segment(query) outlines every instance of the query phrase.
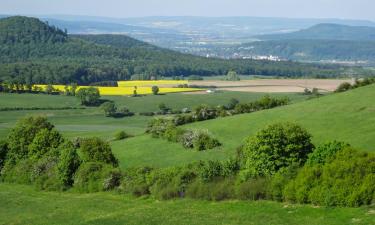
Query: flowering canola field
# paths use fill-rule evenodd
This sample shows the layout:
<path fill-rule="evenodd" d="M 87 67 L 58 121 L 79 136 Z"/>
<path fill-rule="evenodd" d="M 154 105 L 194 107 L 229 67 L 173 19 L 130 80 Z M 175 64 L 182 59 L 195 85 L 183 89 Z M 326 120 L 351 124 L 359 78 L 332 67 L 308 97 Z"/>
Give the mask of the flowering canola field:
<path fill-rule="evenodd" d="M 188 81 L 186 80 L 147 80 L 145 81 L 119 81 L 117 82 L 119 87 L 135 87 L 133 86 L 142 87 L 156 86 L 169 85 L 175 85 L 175 86 L 179 85 L 188 84 Z"/>
<path fill-rule="evenodd" d="M 183 84 L 187 84 L 187 81 L 162 80 L 160 81 L 122 81 L 118 82 L 119 87 L 97 87 L 101 95 L 113 96 L 118 95 L 130 95 L 134 94 L 134 89 L 139 94 L 143 95 L 152 94 L 152 86 L 156 85 L 157 86 L 164 84 L 165 85 L 169 85 L 176 84 L 174 85 Z M 159 93 L 165 94 L 166 93 L 190 92 L 198 91 L 202 91 L 204 89 L 192 88 L 183 88 L 163 87 L 159 87 Z M 53 85 L 54 89 L 63 92 L 65 91 L 65 85 Z M 34 85 L 45 90 L 48 85 Z M 91 86 L 78 86 L 77 89 L 78 90 L 82 88 L 88 88 Z"/>

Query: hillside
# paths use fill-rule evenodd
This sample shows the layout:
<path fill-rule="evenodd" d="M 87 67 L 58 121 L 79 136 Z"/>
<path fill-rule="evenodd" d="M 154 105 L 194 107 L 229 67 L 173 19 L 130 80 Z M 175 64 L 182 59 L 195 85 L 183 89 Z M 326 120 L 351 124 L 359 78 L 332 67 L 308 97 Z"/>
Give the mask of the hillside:
<path fill-rule="evenodd" d="M 301 40 L 280 40 L 260 41 L 244 44 L 233 48 L 232 52 L 235 52 L 241 55 L 270 55 L 279 56 L 280 58 L 292 60 L 307 60 L 311 61 L 330 60 L 353 61 L 375 61 L 375 41 L 362 41 L 340 40 Z"/>
<path fill-rule="evenodd" d="M 234 69 L 241 74 L 292 76 L 335 76 L 345 73 L 345 68 L 331 65 L 323 65 L 305 64 L 290 62 L 278 62 L 247 60 L 234 60 L 212 59 L 188 55 L 148 45 L 126 37 L 106 35 L 102 36 L 84 37 L 68 36 L 66 32 L 33 18 L 19 16 L 0 19 L 1 32 L 0 37 L 0 79 L 13 83 L 25 84 L 32 83 L 65 83 L 76 82 L 83 84 L 106 80 L 123 80 L 130 79 L 134 74 L 139 78 L 148 78 L 152 76 L 161 76 L 216 75 L 226 74 L 230 70 Z"/>
<path fill-rule="evenodd" d="M 357 26 L 351 26 L 336 24 L 318 24 L 307 29 L 303 29 L 299 31 L 290 33 L 280 34 L 262 35 L 256 37 L 262 40 L 278 40 L 301 39 L 307 39 L 312 40 L 316 39 L 325 40 L 345 40 L 366 41 L 375 40 L 375 27 Z"/>
<path fill-rule="evenodd" d="M 158 139 L 154 139 L 147 135 L 136 137 L 123 142 L 114 142 L 113 147 L 115 152 L 125 168 L 135 160 L 139 165 L 152 165 L 157 166 L 174 165 L 177 163 L 186 163 L 202 159 L 223 159 L 234 155 L 236 148 L 242 144 L 244 139 L 254 134 L 267 125 L 277 122 L 286 121 L 295 122 L 303 126 L 312 134 L 314 143 L 318 145 L 327 141 L 337 140 L 347 142 L 359 149 L 370 151 L 375 151 L 375 139 L 373 138 L 375 134 L 375 117 L 373 116 L 375 108 L 375 102 L 371 100 L 375 98 L 375 86 L 371 85 L 341 94 L 335 94 L 320 98 L 301 102 L 278 108 L 249 114 L 245 114 L 196 123 L 190 124 L 185 128 L 202 129 L 206 129 L 214 135 L 223 145 L 220 149 L 203 152 L 192 152 L 185 149 L 177 144 Z"/>

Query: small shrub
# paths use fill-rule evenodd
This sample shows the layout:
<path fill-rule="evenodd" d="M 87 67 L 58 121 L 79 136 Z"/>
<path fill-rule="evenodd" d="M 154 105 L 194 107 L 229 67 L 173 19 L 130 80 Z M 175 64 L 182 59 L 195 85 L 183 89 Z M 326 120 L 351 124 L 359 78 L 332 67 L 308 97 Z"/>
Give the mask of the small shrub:
<path fill-rule="evenodd" d="M 83 161 L 86 162 L 100 162 L 113 165 L 113 166 L 117 166 L 118 165 L 118 161 L 117 160 L 113 154 L 110 146 L 108 142 L 102 140 L 99 138 L 95 137 L 93 138 L 87 138 L 82 140 L 80 148 L 81 153 Z"/>
<path fill-rule="evenodd" d="M 144 167 L 142 168 L 130 169 L 126 170 L 123 176 L 123 177 L 120 188 L 122 192 L 129 193 L 130 193 L 138 197 L 144 195 L 149 195 L 150 193 L 149 187 L 150 189 L 150 187 L 146 180 L 146 177 L 150 174 L 153 169 L 152 169 L 148 167 Z"/>
<path fill-rule="evenodd" d="M 117 181 L 113 183 L 108 181 L 108 179 L 111 179 L 112 175 L 116 170 L 110 165 L 98 162 L 90 162 L 81 164 L 75 175 L 74 180 L 74 187 L 77 191 L 84 192 L 94 192 L 103 191 L 107 189 L 105 188 L 110 188 L 112 184 L 116 183 Z"/>
<path fill-rule="evenodd" d="M 309 154 L 308 159 L 306 163 L 309 165 L 319 164 L 323 164 L 331 158 L 339 151 L 350 146 L 349 144 L 341 142 L 333 141 L 334 142 L 329 142 L 325 144 L 318 146 L 313 152 Z"/>
<path fill-rule="evenodd" d="M 159 93 L 159 87 L 157 86 L 152 86 L 152 92 L 155 96 L 156 95 Z"/>
<path fill-rule="evenodd" d="M 110 117 L 116 116 L 115 115 L 117 110 L 116 104 L 115 106 L 115 103 L 111 102 L 107 101 L 109 102 L 104 102 L 100 107 L 103 111 L 105 116 Z"/>
<path fill-rule="evenodd" d="M 130 137 L 132 137 L 132 136 L 128 134 L 124 131 L 121 131 L 115 134 L 115 138 L 113 139 L 118 140 L 122 140 L 126 139 Z"/>
<path fill-rule="evenodd" d="M 266 199 L 267 193 L 267 188 L 268 184 L 266 179 L 264 178 L 254 178 L 243 182 L 241 182 L 236 185 L 235 190 L 237 198 L 244 200 L 257 200 Z"/>
<path fill-rule="evenodd" d="M 349 90 L 353 87 L 352 86 L 350 83 L 346 82 L 345 82 L 341 84 L 336 88 L 335 92 L 344 92 Z"/>

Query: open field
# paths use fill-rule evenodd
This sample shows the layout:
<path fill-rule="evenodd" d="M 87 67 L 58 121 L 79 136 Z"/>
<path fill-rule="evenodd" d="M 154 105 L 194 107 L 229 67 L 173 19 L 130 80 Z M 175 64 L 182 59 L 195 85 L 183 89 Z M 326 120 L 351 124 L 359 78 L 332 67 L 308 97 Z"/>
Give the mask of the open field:
<path fill-rule="evenodd" d="M 91 224 L 109 225 L 124 224 L 186 224 L 190 225 L 197 224 L 220 224 L 283 225 L 299 225 L 303 224 L 316 225 L 336 225 L 353 224 L 366 225 L 375 223 L 374 209 L 366 207 L 362 208 L 336 208 L 314 207 L 307 205 L 291 205 L 273 202 L 261 201 L 254 202 L 238 201 L 211 202 L 185 199 L 169 201 L 159 201 L 147 198 L 139 199 L 125 195 L 109 193 L 82 194 L 68 193 L 42 192 L 34 191 L 32 187 L 1 183 L 0 189 L 0 224 L 6 225 L 11 224 L 16 225 L 29 224 L 38 225 L 47 224 L 51 225 L 72 224 L 76 225 Z"/>
<path fill-rule="evenodd" d="M 364 150 L 371 151 L 375 151 L 375 119 L 374 115 L 375 111 L 375 86 L 371 85 L 344 93 L 323 97 L 269 110 L 206 121 L 191 124 L 184 126 L 185 128 L 200 129 L 206 129 L 222 142 L 223 146 L 217 149 L 208 151 L 203 153 L 186 150 L 182 146 L 163 140 L 155 140 L 148 135 L 143 135 L 123 141 L 113 143 L 113 149 L 122 163 L 124 167 L 133 166 L 134 161 L 141 165 L 151 164 L 158 167 L 171 166 L 207 158 L 214 159 L 223 159 L 234 155 L 236 148 L 242 144 L 245 138 L 255 134 L 259 130 L 268 125 L 277 122 L 287 121 L 299 123 L 308 130 L 313 136 L 312 140 L 317 145 L 329 141 L 335 140 L 348 142 L 355 147 Z M 152 161 L 155 157 L 161 160 Z M 188 157 L 180 158 L 181 154 Z"/>
<path fill-rule="evenodd" d="M 208 86 L 216 86 L 218 90 L 234 91 L 251 92 L 267 92 L 272 93 L 289 92 L 303 92 L 305 88 L 310 88 L 308 89 L 317 88 L 323 92 L 331 92 L 335 90 L 337 86 L 344 82 L 351 82 L 351 80 L 329 79 L 255 79 L 251 80 L 231 81 L 208 80 L 200 81 L 190 81 L 189 84 L 191 85 Z"/>
<path fill-rule="evenodd" d="M 152 117 L 135 116 L 126 118 L 111 118 L 105 117 L 102 111 L 98 108 L 87 107 L 83 109 L 55 110 L 32 110 L 10 111 L 0 111 L 0 139 L 6 136 L 10 128 L 14 126 L 15 122 L 19 119 L 27 115 L 42 115 L 47 117 L 52 122 L 68 137 L 85 136 L 98 136 L 107 139 L 111 139 L 116 132 L 123 130 L 134 135 L 143 134 L 147 123 Z M 161 95 L 149 95 L 142 97 L 110 96 L 105 96 L 102 98 L 114 101 L 120 107 L 126 106 L 131 111 L 136 113 L 143 112 L 157 111 L 159 103 L 164 103 L 169 107 L 175 109 L 192 108 L 200 104 L 207 104 L 212 105 L 227 104 L 231 98 L 235 98 L 242 102 L 248 102 L 253 101 L 262 97 L 264 93 L 221 92 L 204 95 L 185 95 L 180 93 Z M 14 108 L 21 107 L 26 108 L 38 107 L 42 108 L 53 107 L 59 108 L 64 106 L 67 107 L 81 107 L 77 98 L 73 97 L 55 95 L 33 94 L 0 94 L 0 108 Z M 302 101 L 306 96 L 294 94 L 276 94 L 272 96 L 287 96 L 294 102 Z"/>

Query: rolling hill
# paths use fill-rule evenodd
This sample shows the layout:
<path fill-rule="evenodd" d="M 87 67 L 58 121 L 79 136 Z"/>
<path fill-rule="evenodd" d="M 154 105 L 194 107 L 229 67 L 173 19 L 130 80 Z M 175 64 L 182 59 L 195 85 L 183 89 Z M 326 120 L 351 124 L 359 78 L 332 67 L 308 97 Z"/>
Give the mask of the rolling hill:
<path fill-rule="evenodd" d="M 320 61 L 324 60 L 348 61 L 366 61 L 375 62 L 375 41 L 363 41 L 341 40 L 306 40 L 300 39 L 298 40 L 280 40 L 260 41 L 239 45 L 241 46 L 233 47 L 232 52 L 242 55 L 273 55 L 285 59 L 297 61 Z"/>
<path fill-rule="evenodd" d="M 343 40 L 366 41 L 375 41 L 375 27 L 359 26 L 350 26 L 338 24 L 319 24 L 306 29 L 302 29 L 302 30 L 290 33 L 280 34 L 262 35 L 256 37 L 262 40 L 281 40 L 300 39 L 317 40 L 315 39 L 324 40 Z"/>
<path fill-rule="evenodd" d="M 130 79 L 134 74 L 139 78 L 149 78 L 153 76 L 159 76 L 218 75 L 226 74 L 230 69 L 242 74 L 293 76 L 337 76 L 345 73 L 346 68 L 333 65 L 325 65 L 305 64 L 290 62 L 278 62 L 247 60 L 227 60 L 206 58 L 184 54 L 152 46 L 125 36 L 108 35 L 100 36 L 69 36 L 67 32 L 43 22 L 35 18 L 17 16 L 0 19 L 0 79 L 17 84 L 48 83 L 67 83 L 76 82 L 80 84 L 89 84 L 93 82 L 108 80 L 123 80 Z"/>
<path fill-rule="evenodd" d="M 313 136 L 312 141 L 317 145 L 329 141 L 337 140 L 346 142 L 359 149 L 370 151 L 375 151 L 375 128 L 375 117 L 373 116 L 375 111 L 375 102 L 372 100 L 375 96 L 375 86 L 371 85 L 344 93 L 331 95 L 286 106 L 249 114 L 245 114 L 196 123 L 185 126 L 185 128 L 200 129 L 206 129 L 214 135 L 223 145 L 220 149 L 203 152 L 192 152 L 185 149 L 178 144 L 168 142 L 164 140 L 154 139 L 147 135 L 142 135 L 125 141 L 113 142 L 113 148 L 123 167 L 127 167 L 131 166 L 133 161 L 137 161 L 137 165 L 151 165 L 159 167 L 183 164 L 194 161 L 206 159 L 224 159 L 234 155 L 235 150 L 243 143 L 244 139 L 254 134 L 259 130 L 268 125 L 276 122 L 287 121 L 298 123 L 307 129 Z"/>

